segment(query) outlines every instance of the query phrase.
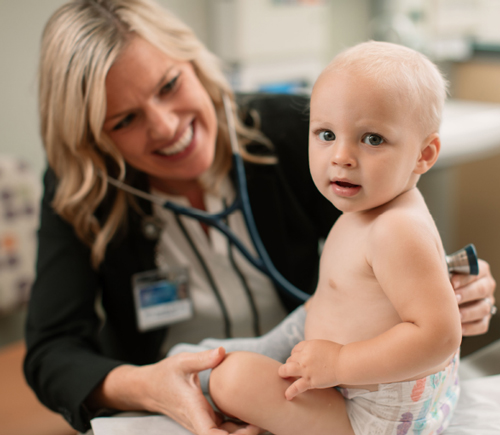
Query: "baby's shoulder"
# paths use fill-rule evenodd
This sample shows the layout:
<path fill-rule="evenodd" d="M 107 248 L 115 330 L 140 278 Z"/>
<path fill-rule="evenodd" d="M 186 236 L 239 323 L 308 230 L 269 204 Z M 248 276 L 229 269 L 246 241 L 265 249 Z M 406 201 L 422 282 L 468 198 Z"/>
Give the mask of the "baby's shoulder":
<path fill-rule="evenodd" d="M 424 237 L 427 238 L 436 238 L 438 234 L 434 221 L 427 208 L 419 206 L 410 206 L 400 205 L 402 206 L 389 207 L 374 218 L 370 230 L 371 235 L 377 239 L 406 241 L 405 240 Z"/>

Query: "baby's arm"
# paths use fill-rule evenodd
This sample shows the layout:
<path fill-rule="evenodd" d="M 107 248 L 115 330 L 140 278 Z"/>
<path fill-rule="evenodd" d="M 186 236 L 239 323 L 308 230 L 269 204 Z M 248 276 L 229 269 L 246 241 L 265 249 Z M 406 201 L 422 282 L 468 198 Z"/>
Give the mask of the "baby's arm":
<path fill-rule="evenodd" d="M 394 382 L 413 378 L 443 363 L 458 349 L 461 338 L 460 316 L 446 269 L 442 252 L 435 235 L 416 217 L 391 213 L 387 218 L 376 224 L 369 238 L 368 260 L 380 285 L 400 316 L 401 322 L 387 331 L 371 339 L 342 345 L 315 340 L 299 344 L 286 364 L 280 368 L 280 376 L 285 377 L 297 377 L 301 378 L 287 392 L 288 399 L 309 388 L 319 388 L 341 384 L 356 385 Z M 323 353 L 321 358 L 312 358 L 319 348 Z"/>

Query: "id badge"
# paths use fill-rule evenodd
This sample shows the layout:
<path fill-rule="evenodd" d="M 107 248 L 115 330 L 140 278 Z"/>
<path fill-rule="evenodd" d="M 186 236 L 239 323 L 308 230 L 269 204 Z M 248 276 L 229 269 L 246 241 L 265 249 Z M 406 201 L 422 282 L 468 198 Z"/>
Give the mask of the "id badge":
<path fill-rule="evenodd" d="M 133 284 L 134 298 L 138 328 L 142 332 L 176 323 L 190 319 L 193 315 L 193 308 L 188 289 L 188 268 L 176 267 L 165 270 L 156 270 L 139 273 L 132 276 Z"/>

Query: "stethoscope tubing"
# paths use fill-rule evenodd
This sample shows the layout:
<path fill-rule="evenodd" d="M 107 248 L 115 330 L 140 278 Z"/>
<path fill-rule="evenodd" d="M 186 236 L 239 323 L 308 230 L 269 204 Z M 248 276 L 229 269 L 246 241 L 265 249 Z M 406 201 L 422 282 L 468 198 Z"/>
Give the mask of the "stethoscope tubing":
<path fill-rule="evenodd" d="M 280 288 L 302 302 L 306 301 L 311 296 L 291 283 L 277 270 L 269 256 L 259 234 L 253 215 L 248 194 L 244 164 L 237 141 L 236 132 L 230 101 L 228 96 L 224 93 L 223 100 L 225 113 L 227 121 L 230 141 L 233 154 L 232 158 L 236 176 L 236 197 L 232 204 L 219 213 L 210 213 L 194 208 L 186 207 L 135 188 L 111 177 L 107 177 L 108 182 L 118 188 L 134 195 L 155 203 L 177 215 L 181 215 L 195 219 L 216 229 L 222 233 L 254 267 L 266 275 Z M 242 213 L 250 238 L 257 254 L 255 257 L 234 233 L 226 223 L 227 217 L 238 210 Z"/>
<path fill-rule="evenodd" d="M 187 216 L 216 229 L 222 233 L 240 252 L 250 263 L 267 276 L 280 288 L 300 301 L 305 301 L 311 296 L 293 285 L 277 270 L 269 256 L 259 234 L 253 215 L 248 193 L 244 163 L 239 151 L 233 114 L 229 97 L 223 93 L 223 103 L 228 126 L 229 135 L 233 156 L 233 164 L 236 176 L 237 192 L 236 197 L 232 204 L 219 213 L 209 213 L 205 211 L 180 205 L 135 188 L 108 176 L 108 182 L 118 188 L 157 204 L 166 209 L 170 210 L 177 215 Z M 245 223 L 257 256 L 254 256 L 234 233 L 225 222 L 227 217 L 238 210 L 242 212 Z M 452 264 L 452 258 L 458 258 L 465 250 L 468 254 L 462 262 L 470 273 L 478 274 L 477 255 L 472 244 L 462 250 L 447 257 L 449 272 L 467 273 L 464 269 L 455 268 Z"/>

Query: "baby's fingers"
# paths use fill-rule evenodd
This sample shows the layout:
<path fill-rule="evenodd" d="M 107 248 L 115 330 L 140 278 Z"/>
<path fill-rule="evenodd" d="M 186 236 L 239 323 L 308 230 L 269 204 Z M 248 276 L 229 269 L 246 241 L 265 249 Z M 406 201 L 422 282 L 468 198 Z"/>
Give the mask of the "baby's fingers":
<path fill-rule="evenodd" d="M 300 378 L 294 382 L 289 386 L 285 392 L 285 396 L 287 400 L 291 400 L 299 394 L 303 393 L 309 389 L 309 385 L 307 381 L 303 378 Z"/>
<path fill-rule="evenodd" d="M 292 361 L 288 361 L 287 363 L 280 366 L 278 370 L 278 375 L 283 378 L 299 377 L 301 375 L 300 366 L 298 363 Z"/>

